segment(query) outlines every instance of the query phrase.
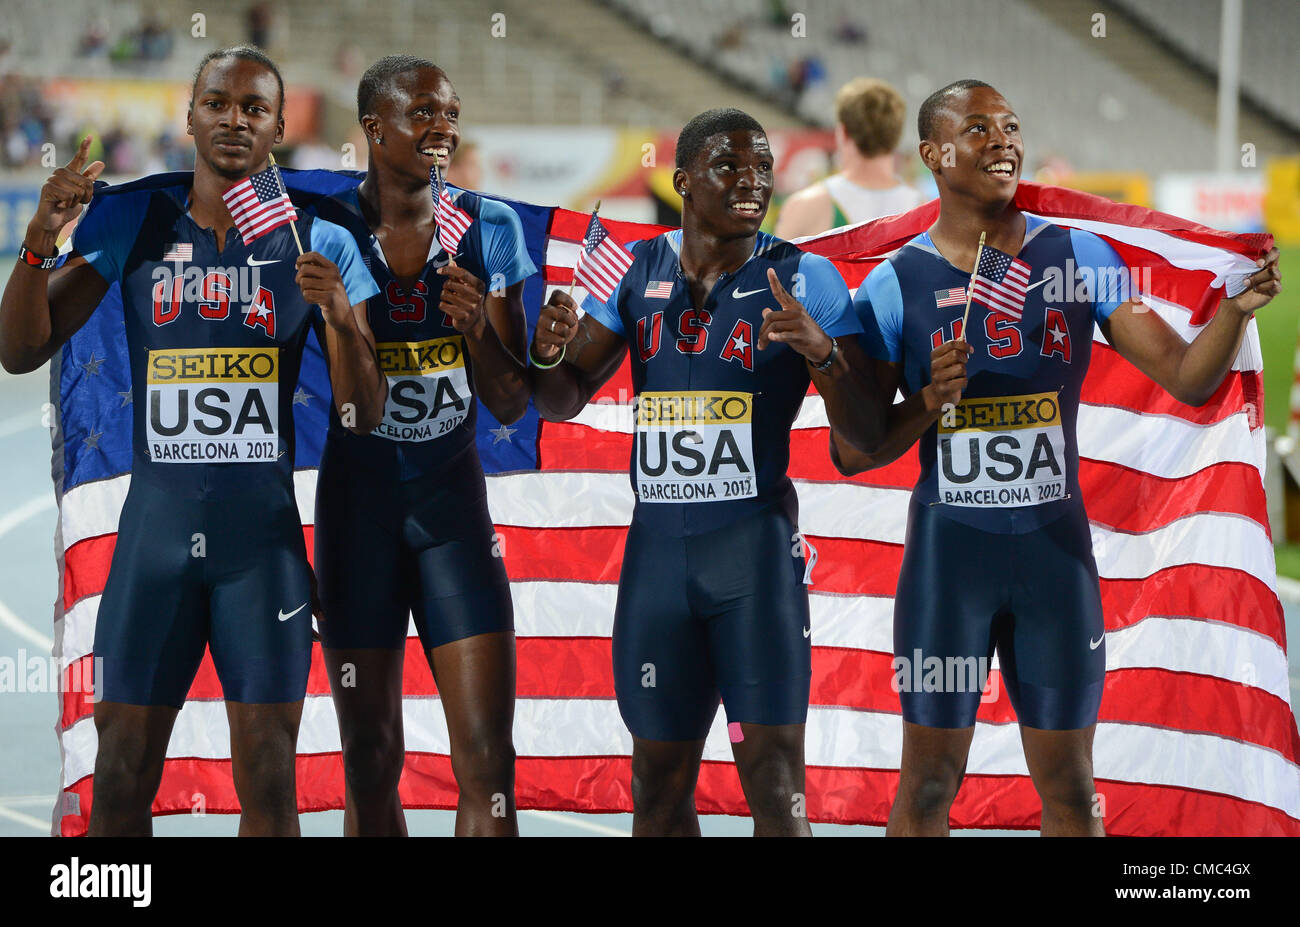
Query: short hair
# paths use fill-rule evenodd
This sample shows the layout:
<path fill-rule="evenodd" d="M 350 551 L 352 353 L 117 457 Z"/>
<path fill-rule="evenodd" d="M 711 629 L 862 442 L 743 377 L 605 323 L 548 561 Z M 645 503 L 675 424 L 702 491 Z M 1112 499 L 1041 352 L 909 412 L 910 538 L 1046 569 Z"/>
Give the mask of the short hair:
<path fill-rule="evenodd" d="M 252 45 L 246 44 L 215 50 L 205 55 L 195 71 L 191 90 L 191 103 L 197 91 L 198 82 L 206 66 L 214 60 L 228 58 L 237 58 L 256 63 L 272 72 L 278 85 L 280 100 L 277 116 L 282 115 L 285 99 L 284 81 L 276 64 L 260 49 Z"/>
<path fill-rule="evenodd" d="M 715 135 L 739 131 L 754 131 L 766 134 L 761 125 L 749 114 L 734 108 L 719 108 L 702 112 L 690 120 L 682 129 L 676 142 L 675 167 L 684 169 L 695 160 L 707 139 Z"/>
<path fill-rule="evenodd" d="M 990 84 L 974 79 L 962 79 L 954 82 L 932 93 L 922 104 L 918 112 L 918 133 L 921 140 L 932 138 L 937 128 L 939 111 L 946 107 L 950 99 L 958 94 L 977 88 L 995 89 Z"/>
<path fill-rule="evenodd" d="M 906 105 L 900 93 L 890 83 L 874 78 L 860 77 L 849 82 L 840 88 L 835 97 L 836 118 L 862 155 L 866 157 L 874 157 L 891 153 L 898 147 L 902 134 Z"/>
<path fill-rule="evenodd" d="M 393 95 L 397 77 L 416 70 L 425 69 L 437 70 L 445 74 L 435 63 L 427 59 L 411 55 L 388 55 L 374 62 L 364 73 L 359 83 L 357 94 L 358 121 L 375 111 L 376 101 L 381 97 Z"/>

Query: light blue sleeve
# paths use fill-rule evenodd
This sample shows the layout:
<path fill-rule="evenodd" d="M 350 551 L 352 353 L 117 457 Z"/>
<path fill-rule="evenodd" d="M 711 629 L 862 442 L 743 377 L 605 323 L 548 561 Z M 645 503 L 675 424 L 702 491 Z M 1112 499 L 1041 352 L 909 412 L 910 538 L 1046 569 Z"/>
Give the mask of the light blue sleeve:
<path fill-rule="evenodd" d="M 852 299 L 843 278 L 830 261 L 823 256 L 805 252 L 800 259 L 798 267 L 804 292 L 802 297 L 796 293 L 792 293 L 803 305 L 809 314 L 828 336 L 834 337 L 861 334 L 862 327 L 853 310 Z"/>
<path fill-rule="evenodd" d="M 313 223 L 311 232 L 312 248 L 337 265 L 346 288 L 351 305 L 356 305 L 379 293 L 377 285 L 364 263 L 353 236 L 341 227 L 328 221 L 316 218 Z"/>
<path fill-rule="evenodd" d="M 74 230 L 72 245 L 74 251 L 84 257 L 108 284 L 120 281 L 125 261 L 140 233 L 144 210 L 148 201 L 148 194 L 125 193 L 111 196 L 96 196 Z"/>
<path fill-rule="evenodd" d="M 860 342 L 865 353 L 874 358 L 895 363 L 902 362 L 902 333 L 903 311 L 901 290 L 893 265 L 887 260 L 881 262 L 868 276 L 858 290 L 854 304 L 863 332 Z"/>
<path fill-rule="evenodd" d="M 584 299 L 582 305 L 583 310 L 597 321 L 614 333 L 626 336 L 625 330 L 617 309 L 619 296 L 621 291 L 622 279 L 617 283 L 608 302 L 602 302 L 589 292 Z M 624 245 L 625 249 L 635 257 L 632 245 Z"/>
<path fill-rule="evenodd" d="M 1076 265 L 1091 282 L 1090 291 L 1095 321 L 1104 323 L 1119 305 L 1129 301 L 1131 292 L 1131 278 L 1129 269 L 1111 245 L 1093 233 L 1071 228 L 1070 235 Z"/>
<path fill-rule="evenodd" d="M 521 222 L 513 209 L 503 203 L 481 197 L 478 224 L 484 267 L 489 276 L 489 285 L 498 274 L 504 276 L 504 286 L 510 286 L 536 273 L 537 269 L 527 251 Z"/>

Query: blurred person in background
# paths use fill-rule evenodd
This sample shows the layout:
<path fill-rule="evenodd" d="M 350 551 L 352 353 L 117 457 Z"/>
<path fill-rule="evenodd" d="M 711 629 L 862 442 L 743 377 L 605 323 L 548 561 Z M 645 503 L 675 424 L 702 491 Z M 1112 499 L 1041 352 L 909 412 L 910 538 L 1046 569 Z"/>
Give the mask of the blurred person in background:
<path fill-rule="evenodd" d="M 790 196 L 782 206 L 774 234 L 788 240 L 820 233 L 829 229 L 908 211 L 924 201 L 921 193 L 896 175 L 894 154 L 901 138 L 906 106 L 900 94 L 890 84 L 874 78 L 858 78 L 844 85 L 836 95 L 836 152 L 841 171 Z"/>
<path fill-rule="evenodd" d="M 454 159 L 447 171 L 447 182 L 462 189 L 471 190 L 478 190 L 482 188 L 482 163 L 478 145 L 470 140 L 460 144 L 454 155 Z"/>

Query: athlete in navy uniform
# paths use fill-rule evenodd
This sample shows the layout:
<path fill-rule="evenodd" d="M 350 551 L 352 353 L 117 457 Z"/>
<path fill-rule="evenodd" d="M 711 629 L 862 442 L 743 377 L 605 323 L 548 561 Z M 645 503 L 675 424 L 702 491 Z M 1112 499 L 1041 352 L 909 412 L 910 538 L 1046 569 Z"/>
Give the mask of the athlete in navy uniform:
<path fill-rule="evenodd" d="M 888 824 L 889 835 L 947 834 L 948 816 L 965 768 L 984 678 L 952 673 L 956 691 L 915 691 L 913 661 L 934 657 L 969 667 L 998 653 L 1001 672 L 1019 720 L 1028 769 L 1043 803 L 1043 835 L 1101 835 L 1104 822 L 1093 814 L 1092 744 L 1105 674 L 1104 624 L 1088 521 L 1079 489 L 1076 419 L 1095 323 L 1117 351 L 1181 401 L 1197 405 L 1210 398 L 1231 366 L 1251 315 L 1279 290 L 1276 251 L 1262 259 L 1244 294 L 1224 300 L 1212 321 L 1190 345 L 1135 296 L 1121 258 L 1092 233 L 1061 228 L 1013 206 L 1023 152 L 1018 119 L 1002 96 L 981 81 L 960 81 L 932 94 L 919 110 L 920 155 L 936 177 L 941 199 L 940 219 L 867 276 L 855 300 L 883 397 L 901 388 L 908 398 L 891 408 L 888 438 L 867 456 L 832 438 L 832 456 L 845 474 L 885 465 L 920 440 L 921 476 L 914 490 L 895 606 L 894 647 L 905 728 L 900 783 Z M 967 333 L 959 327 L 966 304 L 945 298 L 964 291 L 975 263 L 980 231 L 987 232 L 986 255 L 1027 265 L 1028 290 L 1019 320 L 974 301 Z M 1087 299 L 1074 298 L 1077 282 L 1086 287 Z"/>
<path fill-rule="evenodd" d="M 205 57 L 196 76 L 188 122 L 197 150 L 196 171 L 151 177 L 94 194 L 93 184 L 104 165 L 84 166 L 89 142 L 45 184 L 24 244 L 37 258 L 54 254 L 56 233 L 91 202 L 75 233 L 70 260 L 54 275 L 21 261 L 5 291 L 0 318 L 0 348 L 6 369 L 16 372 L 39 368 L 81 327 L 113 283 L 120 283 L 131 369 L 134 423 L 131 482 L 97 619 L 94 652 L 103 661 L 94 714 L 98 742 L 90 834 L 150 834 L 150 807 L 159 784 L 171 728 L 207 646 L 221 681 L 229 718 L 234 779 L 241 805 L 240 834 L 298 834 L 294 752 L 310 660 L 312 583 L 293 488 L 294 444 L 292 402 L 303 345 L 314 317 L 323 316 L 335 399 L 365 431 L 380 421 L 385 389 L 365 320 L 365 301 L 377 291 L 352 237 L 333 224 L 303 216 L 296 225 L 307 253 L 299 257 L 290 228 L 281 227 L 245 246 L 220 196 L 233 183 L 267 167 L 270 149 L 283 135 L 283 84 L 273 63 L 256 49 L 240 47 Z"/>
<path fill-rule="evenodd" d="M 526 409 L 530 390 L 521 364 L 527 346 L 522 281 L 537 270 L 527 254 L 517 214 L 500 202 L 454 190 L 455 203 L 473 218 L 452 265 L 437 239 L 429 177 L 434 162 L 445 172 L 459 140 L 459 98 L 444 72 L 425 59 L 392 55 L 373 64 L 360 81 L 357 110 L 368 141 L 370 170 L 359 186 L 318 205 L 318 214 L 350 229 L 365 255 L 382 294 L 369 304 L 369 321 L 390 391 L 382 422 L 370 435 L 350 434 L 333 415 L 318 482 L 315 563 L 325 618 L 320 627 L 340 723 L 346 781 L 345 834 L 356 835 L 406 834 L 398 786 L 403 766 L 402 679 L 409 615 L 415 623 L 446 714 L 452 767 L 459 787 L 457 835 L 516 834 L 512 729 L 515 682 L 513 615 L 509 586 L 486 503 L 486 484 L 475 442 L 477 393 L 500 422 L 514 423 Z"/>
<path fill-rule="evenodd" d="M 683 200 L 683 228 L 632 246 L 633 264 L 606 304 L 589 296 L 580 319 L 573 301 L 557 290 L 540 315 L 532 349 L 535 364 L 565 363 L 534 371 L 535 402 L 543 416 L 554 421 L 573 418 L 630 351 L 637 404 L 631 478 L 637 501 L 625 548 L 613 634 L 614 675 L 619 708 L 633 738 L 634 834 L 699 834 L 693 792 L 706 737 L 721 697 L 732 730 L 733 750 L 757 834 L 810 834 L 801 796 L 804 790 L 804 727 L 809 701 L 811 631 L 795 490 L 787 474 L 790 430 L 811 378 L 824 398 L 830 422 L 858 447 L 879 439 L 884 423 L 867 399 L 866 361 L 852 336 L 859 332 L 844 282 L 828 261 L 759 231 L 773 189 L 772 152 L 759 124 L 739 110 L 712 110 L 688 122 L 678 139 L 674 183 Z"/>

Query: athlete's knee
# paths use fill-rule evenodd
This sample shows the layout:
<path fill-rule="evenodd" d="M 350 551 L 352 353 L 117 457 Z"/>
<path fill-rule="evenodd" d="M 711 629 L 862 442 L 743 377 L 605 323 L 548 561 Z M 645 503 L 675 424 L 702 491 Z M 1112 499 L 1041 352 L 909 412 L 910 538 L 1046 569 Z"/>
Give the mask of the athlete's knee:
<path fill-rule="evenodd" d="M 647 755 L 634 752 L 632 767 L 632 790 L 635 806 L 640 809 L 665 808 L 674 807 L 692 800 L 699 769 L 690 756 L 670 755 Z"/>
<path fill-rule="evenodd" d="M 1056 764 L 1035 778 L 1035 786 L 1044 805 L 1059 813 L 1090 813 L 1095 799 L 1095 786 L 1091 764 L 1083 760 Z"/>
<path fill-rule="evenodd" d="M 946 817 L 956 796 L 961 780 L 961 771 L 944 767 L 916 771 L 905 777 L 900 787 L 900 796 L 909 812 L 919 817 Z"/>
<path fill-rule="evenodd" d="M 473 738 L 470 742 L 453 748 L 451 760 L 458 785 L 462 793 L 489 794 L 509 790 L 513 783 L 516 754 L 509 733 L 493 736 L 485 735 Z"/>
<path fill-rule="evenodd" d="M 745 768 L 746 796 L 753 814 L 788 815 L 799 802 L 803 776 L 803 766 L 800 752 L 796 750 L 769 749 L 747 762 Z"/>
<path fill-rule="evenodd" d="M 152 744 L 140 726 L 112 721 L 96 720 L 98 745 L 95 768 L 95 791 L 101 797 L 110 797 L 115 801 L 151 801 L 161 776 L 165 750 Z"/>
<path fill-rule="evenodd" d="M 380 725 L 368 731 L 364 736 L 350 736 L 343 745 L 343 764 L 348 787 L 354 794 L 363 795 L 386 794 L 397 789 L 404 763 L 404 748 L 400 735 L 393 735 Z"/>
<path fill-rule="evenodd" d="M 241 805 L 247 810 L 270 812 L 295 806 L 296 784 L 295 745 L 293 737 L 277 728 L 243 738 L 237 749 L 236 763 L 238 792 Z"/>

